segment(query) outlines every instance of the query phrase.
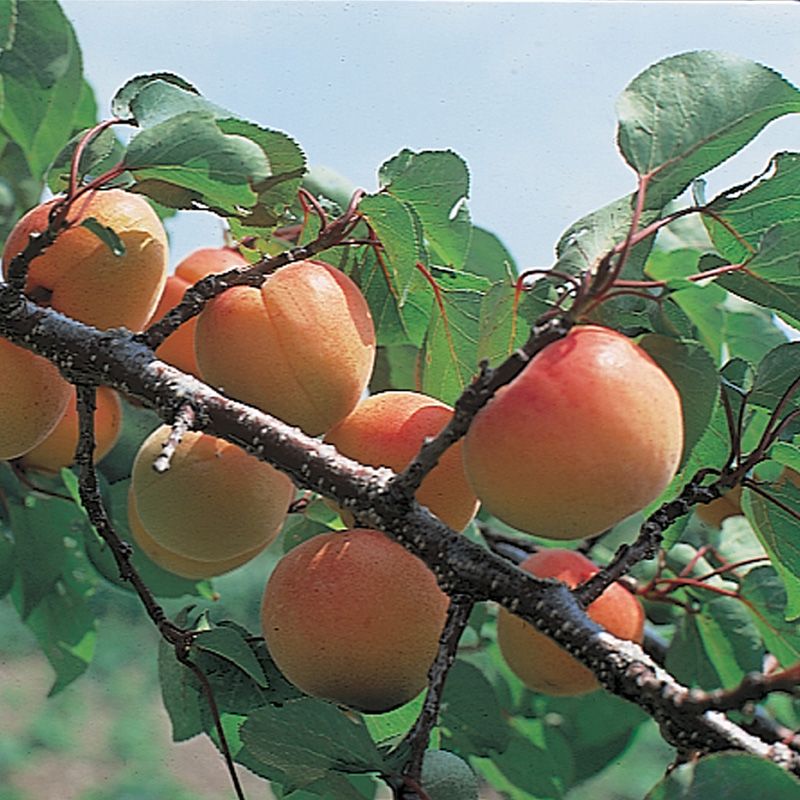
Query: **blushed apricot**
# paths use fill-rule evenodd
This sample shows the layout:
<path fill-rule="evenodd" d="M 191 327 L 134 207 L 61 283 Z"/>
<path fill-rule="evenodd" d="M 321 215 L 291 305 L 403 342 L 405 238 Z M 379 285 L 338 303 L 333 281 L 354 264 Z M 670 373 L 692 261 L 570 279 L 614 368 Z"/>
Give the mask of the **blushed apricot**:
<path fill-rule="evenodd" d="M 134 461 L 131 484 L 138 515 L 146 531 L 162 547 L 180 556 L 194 560 L 219 562 L 234 558 L 266 545 L 277 536 L 294 495 L 293 485 L 287 477 L 269 465 L 250 456 L 236 446 L 215 437 L 198 432 L 190 432 L 184 435 L 173 456 L 169 470 L 159 475 L 152 467 L 170 432 L 169 426 L 162 426 L 152 433 L 143 443 Z"/>
<path fill-rule="evenodd" d="M 280 560 L 267 582 L 261 610 L 262 628 L 269 651 L 284 675 L 304 692 L 372 713 L 388 711 L 415 697 L 426 686 L 427 672 L 437 652 L 438 640 L 445 621 L 448 600 L 425 565 L 384 534 L 367 528 L 318 535 L 294 548 Z"/>
<path fill-rule="evenodd" d="M 345 417 L 356 405 L 369 380 L 375 356 L 375 334 L 369 309 L 356 284 L 340 271 L 324 263 L 305 261 L 281 267 L 259 288 L 235 286 L 210 302 L 199 316 L 195 339 L 197 357 L 203 379 L 227 394 L 301 428 L 309 435 L 322 434 Z"/>
<path fill-rule="evenodd" d="M 268 542 L 259 545 L 252 550 L 232 558 L 219 561 L 203 561 L 182 556 L 163 547 L 147 532 L 142 524 L 137 512 L 133 492 L 129 492 L 128 517 L 129 525 L 134 541 L 153 562 L 162 568 L 179 576 L 193 580 L 204 579 L 219 576 L 247 563 L 264 550 Z"/>
<path fill-rule="evenodd" d="M 81 321 L 102 329 L 124 326 L 132 330 L 141 330 L 154 311 L 166 278 L 167 268 L 167 237 L 160 220 L 144 197 L 118 189 L 89 192 L 75 201 L 67 217 L 72 226 L 60 234 L 52 246 L 30 263 L 25 290 L 38 301 Z M 3 253 L 4 275 L 10 260 L 26 247 L 30 234 L 44 231 L 48 225 L 48 216 L 57 198 L 35 207 L 21 218 L 7 239 Z M 124 255 L 115 255 L 107 244 L 80 223 L 90 217 L 115 232 L 126 249 Z"/>
<path fill-rule="evenodd" d="M 63 379 L 55 366 L 45 359 L 0 337 L 0 461 L 18 457 L 29 451 L 45 439 L 57 424 L 65 410 L 70 396 L 70 385 Z"/>
<path fill-rule="evenodd" d="M 599 684 L 591 671 L 553 641 L 527 623 L 504 609 L 499 609 L 497 625 L 498 643 L 505 660 L 521 680 L 531 689 L 553 695 L 578 695 L 598 689 Z M 642 643 L 645 611 L 637 598 L 618 583 L 613 583 L 587 609 L 588 616 L 618 638 Z M 521 563 L 520 568 L 538 577 L 558 579 L 573 588 L 599 571 L 588 558 L 579 553 L 562 549 L 539 550 Z"/>
<path fill-rule="evenodd" d="M 79 423 L 77 410 L 75 388 L 71 387 L 70 399 L 64 413 L 54 429 L 41 443 L 23 456 L 22 462 L 25 466 L 48 471 L 56 472 L 73 464 L 79 433 Z M 96 408 L 94 427 L 96 444 L 94 454 L 94 459 L 96 463 L 103 459 L 116 443 L 121 429 L 122 417 L 122 409 L 118 394 L 108 387 L 99 387 L 97 391 Z"/>
<path fill-rule="evenodd" d="M 176 266 L 175 273 L 168 277 L 157 307 L 150 322 L 158 321 L 182 300 L 187 289 L 195 283 L 208 275 L 224 272 L 234 267 L 247 265 L 247 260 L 236 250 L 229 248 L 201 248 L 189 254 Z M 199 377 L 200 373 L 195 353 L 195 334 L 197 317 L 193 317 L 184 323 L 156 349 L 156 354 L 159 358 L 183 371 Z"/>
<path fill-rule="evenodd" d="M 680 396 L 671 381 L 649 355 L 628 338 L 612 330 L 595 326 L 580 326 L 539 353 L 509 385 L 503 387 L 476 416 L 464 440 L 464 458 L 467 477 L 485 508 L 504 522 L 526 532 L 555 539 L 575 539 L 599 533 L 645 507 L 662 493 L 676 473 L 683 446 L 683 422 Z"/>
<path fill-rule="evenodd" d="M 343 420 L 327 433 L 325 440 L 333 445 L 344 455 L 371 466 L 385 466 L 400 473 L 418 452 L 425 439 L 436 435 L 451 420 L 453 409 L 437 399 L 419 393 L 404 391 L 387 391 L 367 397 Z M 461 443 L 457 443 L 446 452 L 438 464 L 425 478 L 416 494 L 417 500 L 455 530 L 462 530 L 474 516 L 479 504 L 465 476 L 461 452 Z"/>

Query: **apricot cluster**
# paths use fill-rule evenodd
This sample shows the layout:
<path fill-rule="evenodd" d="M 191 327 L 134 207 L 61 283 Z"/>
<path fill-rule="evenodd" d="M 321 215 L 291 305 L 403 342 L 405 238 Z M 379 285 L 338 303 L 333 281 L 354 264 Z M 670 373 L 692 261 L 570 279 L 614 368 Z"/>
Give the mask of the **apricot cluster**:
<path fill-rule="evenodd" d="M 88 192 L 71 204 L 66 215 L 66 227 L 51 246 L 29 262 L 24 290 L 31 298 L 83 322 L 101 328 L 122 326 L 139 331 L 153 312 L 167 276 L 167 238 L 159 218 L 143 197 L 117 189 Z M 51 363 L 0 338 L 0 460 L 24 457 L 28 466 L 54 471 L 70 464 L 77 440 L 77 420 L 73 390 Z M 11 260 L 25 249 L 30 239 L 46 231 L 58 197 L 34 208 L 21 218 L 7 239 L 3 254 L 3 274 L 7 277 Z M 96 455 L 99 459 L 112 446 L 120 428 L 119 400 L 108 391 L 99 394 L 98 441 Z M 113 231 L 117 241 L 116 250 L 82 223 L 88 220 Z"/>

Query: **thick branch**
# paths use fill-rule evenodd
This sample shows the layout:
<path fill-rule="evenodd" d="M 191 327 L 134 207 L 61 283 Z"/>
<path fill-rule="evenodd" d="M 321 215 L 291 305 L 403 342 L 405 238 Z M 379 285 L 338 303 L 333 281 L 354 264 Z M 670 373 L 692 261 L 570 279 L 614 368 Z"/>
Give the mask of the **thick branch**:
<path fill-rule="evenodd" d="M 4 284 L 0 284 L 0 334 L 54 361 L 66 376 L 84 383 L 107 384 L 143 402 L 168 422 L 187 401 L 195 408 L 207 431 L 238 445 L 256 457 L 288 473 L 299 487 L 316 491 L 353 510 L 359 519 L 388 533 L 429 566 L 447 593 L 469 595 L 475 601 L 492 600 L 531 623 L 590 668 L 606 689 L 643 707 L 660 725 L 665 735 L 682 749 L 743 750 L 771 760 L 800 774 L 800 757 L 784 745 L 764 743 L 717 712 L 693 713 L 681 707 L 689 690 L 653 662 L 638 645 L 616 639 L 587 617 L 580 603 L 563 584 L 537 579 L 450 529 L 412 500 L 399 504 L 390 484 L 394 474 L 386 468 L 373 469 L 343 457 L 333 448 L 257 410 L 224 397 L 200 381 L 157 360 L 151 351 L 124 331 L 101 332 L 34 305 Z"/>

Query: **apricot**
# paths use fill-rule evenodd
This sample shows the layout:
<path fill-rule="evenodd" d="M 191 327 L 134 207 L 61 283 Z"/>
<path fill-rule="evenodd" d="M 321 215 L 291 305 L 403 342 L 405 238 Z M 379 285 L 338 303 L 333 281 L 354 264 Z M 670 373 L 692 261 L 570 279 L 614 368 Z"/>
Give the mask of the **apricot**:
<path fill-rule="evenodd" d="M 25 466 L 57 473 L 61 468 L 70 466 L 73 462 L 79 435 L 79 422 L 77 410 L 75 388 L 70 386 L 71 392 L 67 408 L 56 426 L 42 442 L 23 456 L 22 462 Z M 118 394 L 108 387 L 99 387 L 97 392 L 95 422 L 95 442 L 94 459 L 97 463 L 108 454 L 118 439 L 122 422 L 122 409 Z"/>
<path fill-rule="evenodd" d="M 732 516 L 742 515 L 743 511 L 741 506 L 742 486 L 736 485 L 716 499 L 709 503 L 696 505 L 695 511 L 698 518 L 708 526 L 719 528 L 724 520 Z"/>
<path fill-rule="evenodd" d="M 293 485 L 287 477 L 266 463 L 257 460 L 236 446 L 215 437 L 198 432 L 187 432 L 174 453 L 169 470 L 159 475 L 152 467 L 170 432 L 169 426 L 161 426 L 144 441 L 134 460 L 131 485 L 138 515 L 146 532 L 162 547 L 182 557 L 198 561 L 223 562 L 265 546 L 277 536 L 293 497 Z"/>
<path fill-rule="evenodd" d="M 66 408 L 70 397 L 70 385 L 63 379 L 55 366 L 45 359 L 0 337 L 0 460 L 7 460 L 21 456 L 43 441 L 58 423 Z"/>
<path fill-rule="evenodd" d="M 195 580 L 210 578 L 221 575 L 247 563 L 264 550 L 268 542 L 258 545 L 252 550 L 228 559 L 217 561 L 203 561 L 182 556 L 163 547 L 145 530 L 137 511 L 133 492 L 129 492 L 128 513 L 129 526 L 134 541 L 151 560 L 163 569 L 185 578 Z"/>
<path fill-rule="evenodd" d="M 102 329 L 124 326 L 132 330 L 141 330 L 154 311 L 167 275 L 167 237 L 160 220 L 144 197 L 117 189 L 90 192 L 78 199 L 71 208 L 67 218 L 73 225 L 61 233 L 53 244 L 30 263 L 25 290 L 34 299 L 76 319 Z M 44 231 L 48 225 L 48 215 L 57 199 L 36 206 L 21 218 L 8 237 L 3 252 L 5 274 L 10 260 L 26 247 L 30 234 Z M 126 249 L 124 255 L 115 255 L 111 248 L 94 233 L 79 224 L 90 217 L 115 232 Z"/>
<path fill-rule="evenodd" d="M 671 381 L 649 355 L 626 337 L 608 328 L 581 325 L 537 354 L 512 382 L 500 389 L 474 419 L 463 445 L 467 477 L 485 508 L 507 524 L 530 533 L 555 539 L 575 539 L 599 533 L 638 511 L 659 496 L 677 472 L 683 445 L 683 422 L 680 396 Z"/>
<path fill-rule="evenodd" d="M 552 695 L 577 695 L 596 690 L 599 685 L 593 673 L 557 644 L 532 626 L 504 609 L 499 609 L 497 625 L 498 644 L 505 660 L 518 677 L 531 689 Z M 642 642 L 645 615 L 643 608 L 637 598 L 618 583 L 613 583 L 587 609 L 588 616 L 618 638 Z M 537 551 L 521 563 L 520 568 L 538 577 L 558 579 L 573 588 L 598 572 L 598 568 L 587 558 L 579 553 L 562 549 Z"/>
<path fill-rule="evenodd" d="M 397 472 L 402 471 L 418 452 L 425 439 L 436 435 L 451 419 L 453 411 L 451 407 L 438 400 L 420 393 L 405 391 L 386 391 L 369 397 L 362 401 L 353 412 L 329 431 L 324 439 L 333 445 L 344 455 L 371 466 L 386 466 Z M 447 451 L 438 464 L 426 477 L 416 494 L 417 500 L 453 529 L 462 530 L 474 516 L 478 507 L 477 499 L 465 477 L 460 442 Z"/>
<path fill-rule="evenodd" d="M 323 263 L 302 261 L 279 268 L 260 288 L 236 287 L 228 290 L 208 304 L 198 319 L 195 339 L 197 359 L 204 379 L 227 394 L 301 428 L 309 435 L 321 434 L 345 417 L 355 407 L 369 380 L 375 356 L 375 334 L 369 309 L 356 284 L 340 271 Z"/>
<path fill-rule="evenodd" d="M 150 322 L 158 321 L 182 300 L 186 290 L 195 283 L 208 275 L 226 271 L 234 267 L 247 265 L 247 261 L 236 249 L 224 248 L 201 248 L 189 254 L 176 266 L 175 273 L 167 278 L 164 289 L 152 318 Z M 193 317 L 183 324 L 156 349 L 156 355 L 162 360 L 186 372 L 199 377 L 200 373 L 195 353 L 195 334 L 197 317 Z"/>
<path fill-rule="evenodd" d="M 269 651 L 286 678 L 306 693 L 371 713 L 388 711 L 415 697 L 426 686 L 428 670 L 435 656 L 449 601 L 426 566 L 397 543 L 376 530 L 358 529 L 317 535 L 294 548 L 278 562 L 267 584 L 261 608 L 262 628 Z"/>

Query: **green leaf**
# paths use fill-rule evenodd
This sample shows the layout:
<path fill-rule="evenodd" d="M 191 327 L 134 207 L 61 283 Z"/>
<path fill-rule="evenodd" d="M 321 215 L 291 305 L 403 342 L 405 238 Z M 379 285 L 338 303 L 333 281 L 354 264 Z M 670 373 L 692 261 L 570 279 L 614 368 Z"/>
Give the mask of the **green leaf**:
<path fill-rule="evenodd" d="M 382 744 L 391 743 L 406 734 L 414 724 L 422 708 L 425 697 L 424 693 L 420 693 L 417 697 L 394 710 L 381 714 L 370 714 L 364 716 L 365 725 L 376 744 Z"/>
<path fill-rule="evenodd" d="M 412 207 L 419 221 L 427 244 L 435 258 L 445 265 L 457 269 L 463 268 L 470 247 L 471 223 L 465 201 L 469 194 L 469 174 L 465 161 L 451 151 L 424 151 L 417 153 L 405 149 L 381 166 L 379 173 L 381 184 L 388 193 Z"/>
<path fill-rule="evenodd" d="M 261 147 L 252 141 L 241 136 L 225 134 L 211 113 L 187 111 L 141 132 L 130 142 L 124 160 L 125 167 L 132 172 L 137 181 L 160 181 L 185 190 L 185 195 L 176 194 L 174 207 L 192 207 L 195 202 L 213 207 L 225 213 L 236 213 L 240 207 L 252 207 L 258 198 L 253 186 L 269 177 L 270 169 Z"/>
<path fill-rule="evenodd" d="M 745 488 L 742 498 L 742 507 L 748 519 L 770 557 L 774 567 L 783 582 L 787 597 L 785 617 L 789 620 L 796 620 L 800 615 L 800 543 L 797 536 L 797 519 L 786 509 Z M 768 493 L 783 505 L 797 512 L 800 511 L 800 490 L 789 481 L 784 481 L 772 485 L 767 489 Z"/>
<path fill-rule="evenodd" d="M 749 571 L 743 580 L 741 592 L 750 605 L 754 621 L 764 639 L 767 649 L 787 668 L 800 661 L 800 630 L 795 622 L 786 622 L 785 616 L 787 601 L 786 591 L 780 578 L 771 566 L 760 566 Z"/>
<path fill-rule="evenodd" d="M 685 190 L 694 179 L 722 163 L 755 137 L 770 121 L 800 110 L 800 92 L 771 69 L 740 57 L 711 51 L 699 51 L 670 57 L 654 64 L 634 79 L 624 91 L 617 104 L 619 147 L 626 161 L 640 176 L 649 178 L 646 207 L 659 209 Z"/>
<path fill-rule="evenodd" d="M 417 274 L 416 263 L 420 260 L 419 247 L 414 220 L 408 207 L 401 201 L 386 192 L 365 197 L 358 206 L 375 232 L 383 245 L 383 256 L 390 280 L 390 290 L 396 297 L 399 308 L 404 305 L 412 281 Z"/>
<path fill-rule="evenodd" d="M 163 703 L 172 723 L 172 740 L 176 742 L 186 741 L 203 732 L 202 706 L 205 702 L 192 671 L 177 660 L 173 647 L 161 639 L 158 646 L 158 669 Z M 181 625 L 180 617 L 175 621 Z"/>
<path fill-rule="evenodd" d="M 599 263 L 615 246 L 624 242 L 628 234 L 632 220 L 634 195 L 627 195 L 597 210 L 586 215 L 571 225 L 561 236 L 556 246 L 557 259 L 554 269 L 572 274 L 580 274 L 595 269 Z M 641 278 L 643 266 L 653 246 L 652 236 L 630 249 L 621 277 L 628 279 Z M 647 212 L 640 218 L 640 226 L 646 226 L 658 216 L 652 212 Z"/>
<path fill-rule="evenodd" d="M 223 627 L 219 626 L 200 633 L 194 641 L 193 646 L 202 651 L 213 653 L 225 659 L 235 665 L 256 682 L 259 686 L 267 687 L 267 679 L 261 666 L 253 652 L 245 641 L 242 635 L 231 627 Z"/>
<path fill-rule="evenodd" d="M 473 226 L 470 241 L 469 249 L 464 267 L 465 271 L 484 276 L 493 281 L 506 281 L 511 276 L 515 276 L 517 272 L 517 265 L 511 253 L 496 235 L 478 226 Z"/>
<path fill-rule="evenodd" d="M 14 580 L 15 572 L 15 552 L 14 541 L 6 524 L 1 518 L 0 520 L 0 598 L 4 597 L 11 589 Z"/>
<path fill-rule="evenodd" d="M 268 768 L 280 770 L 291 787 L 303 787 L 323 778 L 328 770 L 347 772 L 380 771 L 384 761 L 363 722 L 353 719 L 332 704 L 311 698 L 300 698 L 279 706 L 266 706 L 251 713 L 241 730 L 241 738 L 249 753 Z"/>
<path fill-rule="evenodd" d="M 655 334 L 651 334 L 642 338 L 639 344 L 665 372 L 680 393 L 684 423 L 684 462 L 702 436 L 709 424 L 719 397 L 719 377 L 714 363 L 705 347 L 696 342 L 678 340 Z"/>
<path fill-rule="evenodd" d="M 717 280 L 718 284 L 733 293 L 762 307 L 770 313 L 775 313 L 789 325 L 800 328 L 800 289 L 785 283 L 771 283 L 757 275 L 741 271 L 736 271 L 720 276 Z"/>
<path fill-rule="evenodd" d="M 792 220 L 775 224 L 764 233 L 757 252 L 747 263 L 748 272 L 769 283 L 794 288 L 800 288 L 800 258 L 798 254 L 800 246 L 800 220 Z"/>
<path fill-rule="evenodd" d="M 495 752 L 503 752 L 510 742 L 511 730 L 506 721 L 492 685 L 477 667 L 458 659 L 449 672 L 443 695 L 440 725 L 459 750 L 481 756 L 488 756 Z"/>
<path fill-rule="evenodd" d="M 113 229 L 100 223 L 95 217 L 88 217 L 81 221 L 80 226 L 89 230 L 108 247 L 115 256 L 120 257 L 124 256 L 126 251 L 124 243 Z"/>
<path fill-rule="evenodd" d="M 515 309 L 515 287 L 507 281 L 495 283 L 483 297 L 481 302 L 479 318 L 477 350 L 475 355 L 477 363 L 486 358 L 492 366 L 506 359 L 527 337 L 529 328 L 525 320 L 520 318 L 519 309 Z"/>
<path fill-rule="evenodd" d="M 82 65 L 80 50 L 71 26 L 58 4 L 52 0 L 16 3 L 16 17 L 12 47 L 0 53 L 0 75 L 2 79 L 3 98 L 0 127 L 22 150 L 33 176 L 39 181 L 50 162 L 72 135 L 74 118 L 83 92 Z"/>
<path fill-rule="evenodd" d="M 5 51 L 12 47 L 16 31 L 16 26 L 17 8 L 18 0 L 3 0 L 0 3 L 0 51 Z"/>
<path fill-rule="evenodd" d="M 758 246 L 766 232 L 775 225 L 800 220 L 800 200 L 797 195 L 796 188 L 800 179 L 800 153 L 786 153 L 778 153 L 771 161 L 768 173 L 751 186 L 743 191 L 722 195 L 710 204 L 710 209 L 727 222 L 737 234 L 754 248 Z M 742 263 L 752 252 L 722 224 L 709 215 L 703 215 L 702 219 L 719 254 L 731 263 Z"/>
<path fill-rule="evenodd" d="M 256 204 L 241 215 L 240 221 L 244 228 L 253 228 L 261 230 L 273 227 L 279 223 L 287 210 L 295 200 L 306 168 L 306 158 L 301 148 L 291 137 L 280 131 L 263 128 L 253 123 L 237 119 L 218 119 L 218 127 L 227 135 L 244 137 L 257 145 L 261 150 L 269 166 L 269 175 L 253 185 L 258 197 Z"/>
<path fill-rule="evenodd" d="M 748 399 L 751 404 L 762 407 L 770 411 L 774 410 L 800 375 L 800 341 L 783 343 L 767 353 L 758 366 L 753 387 Z M 800 407 L 800 390 L 795 389 L 784 410 Z"/>
<path fill-rule="evenodd" d="M 682 765 L 671 771 L 647 796 L 646 800 L 707 800 L 711 798 L 724 798 L 728 800 L 750 800 L 754 797 L 767 797 L 771 800 L 795 800 L 800 794 L 800 782 L 785 770 L 765 759 L 753 755 L 736 753 L 722 753 L 706 756 L 697 761 Z"/>
<path fill-rule="evenodd" d="M 483 298 L 490 287 L 488 280 L 466 273 L 438 268 L 433 268 L 431 274 L 438 287 L 441 306 L 437 304 L 431 317 L 421 358 L 422 374 L 422 391 L 451 404 L 457 399 L 477 372 L 478 364 L 477 356 Z"/>
<path fill-rule="evenodd" d="M 188 110 L 209 110 L 214 107 L 202 98 L 198 90 L 191 84 L 180 76 L 166 72 L 161 72 L 136 76 L 124 84 L 117 92 L 111 102 L 111 112 L 113 116 L 125 121 L 133 121 L 143 127 L 154 123 L 151 115 L 155 115 L 158 121 L 162 121 L 166 114 L 173 116 Z M 172 108 L 176 108 L 173 114 L 168 113 Z"/>
<path fill-rule="evenodd" d="M 81 155 L 78 172 L 79 179 L 102 174 L 121 160 L 124 152 L 123 147 L 113 130 L 105 129 L 99 134 L 93 137 Z M 74 136 L 60 152 L 49 167 L 46 178 L 47 184 L 53 193 L 58 193 L 67 189 L 70 177 L 71 162 L 77 146 L 87 133 L 86 128 Z"/>

